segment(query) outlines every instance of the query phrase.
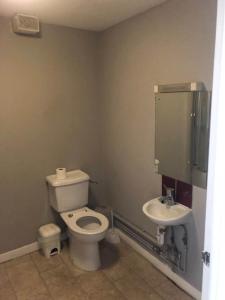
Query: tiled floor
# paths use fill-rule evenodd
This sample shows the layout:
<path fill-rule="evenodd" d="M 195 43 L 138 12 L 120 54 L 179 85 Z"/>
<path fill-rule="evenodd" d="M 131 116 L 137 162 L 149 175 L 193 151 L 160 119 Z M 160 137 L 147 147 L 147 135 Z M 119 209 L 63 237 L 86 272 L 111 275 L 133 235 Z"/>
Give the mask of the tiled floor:
<path fill-rule="evenodd" d="M 101 249 L 101 253 L 103 260 L 103 265 L 101 270 L 94 272 L 85 272 L 71 265 L 67 246 L 64 247 L 60 255 L 47 259 L 37 252 L 13 260 L 0 265 L 0 300 L 46 300 L 50 299 L 63 300 L 110 300 L 114 299 L 119 300 L 148 300 L 191 300 L 192 298 L 186 294 L 176 286 L 160 272 L 154 268 L 151 264 L 125 244 L 121 243 L 118 247 L 114 247 L 102 242 Z"/>

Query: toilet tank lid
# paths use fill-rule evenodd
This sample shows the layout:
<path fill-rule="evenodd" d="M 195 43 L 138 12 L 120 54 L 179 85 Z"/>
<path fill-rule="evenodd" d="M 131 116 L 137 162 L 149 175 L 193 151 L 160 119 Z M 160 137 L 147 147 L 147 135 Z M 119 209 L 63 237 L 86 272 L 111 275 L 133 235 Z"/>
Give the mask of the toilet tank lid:
<path fill-rule="evenodd" d="M 46 177 L 47 182 L 52 186 L 55 187 L 64 186 L 78 183 L 82 182 L 87 181 L 90 179 L 89 175 L 88 175 L 84 172 L 80 170 L 74 170 L 66 173 L 66 178 L 64 179 L 58 179 L 56 175 L 57 174 L 50 175 Z"/>

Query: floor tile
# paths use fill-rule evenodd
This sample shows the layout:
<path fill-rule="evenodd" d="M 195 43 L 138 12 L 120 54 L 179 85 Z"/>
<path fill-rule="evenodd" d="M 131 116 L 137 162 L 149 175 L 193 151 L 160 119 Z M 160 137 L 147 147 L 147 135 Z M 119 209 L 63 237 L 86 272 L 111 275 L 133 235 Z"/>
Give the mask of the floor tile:
<path fill-rule="evenodd" d="M 9 282 L 9 279 L 7 273 L 5 269 L 5 265 L 4 264 L 0 264 L 0 289 L 5 287 Z"/>
<path fill-rule="evenodd" d="M 41 273 L 41 276 L 44 281 L 47 285 L 57 286 L 58 287 L 62 286 L 65 282 L 71 280 L 72 278 L 71 272 L 69 270 L 66 266 L 67 265 L 62 264 L 51 270 L 46 271 Z"/>
<path fill-rule="evenodd" d="M 45 294 L 27 295 L 19 295 L 17 298 L 17 300 L 53 300 L 53 299 L 49 293 L 45 293 Z"/>
<path fill-rule="evenodd" d="M 6 267 L 11 266 L 12 266 L 23 263 L 24 262 L 31 261 L 30 255 L 28 255 L 30 254 L 26 255 L 10 260 L 4 263 L 4 264 Z"/>
<path fill-rule="evenodd" d="M 132 253 L 135 252 L 130 246 L 121 240 L 121 241 L 117 246 L 119 254 L 120 257 L 124 257 L 127 256 Z"/>
<path fill-rule="evenodd" d="M 153 300 L 164 300 L 156 293 L 154 292 L 150 294 L 148 299 Z"/>
<path fill-rule="evenodd" d="M 41 294 L 42 295 L 47 295 L 48 293 L 46 288 L 35 266 L 31 260 L 26 260 L 26 261 L 8 264 L 6 267 L 6 269 L 8 276 L 13 288 L 15 291 L 19 299 L 27 299 Z"/>
<path fill-rule="evenodd" d="M 145 270 L 143 272 L 140 277 L 144 279 L 150 286 L 156 288 L 161 284 L 168 281 L 168 278 L 165 276 L 158 270 L 153 266 L 150 264 L 148 265 L 147 265 Z"/>
<path fill-rule="evenodd" d="M 47 258 L 38 251 L 37 251 L 35 252 L 34 252 L 30 255 L 32 260 L 39 271 L 40 272 L 42 272 L 50 270 L 53 268 L 54 268 L 63 263 L 60 257 L 60 255 L 51 256 L 50 258 Z"/>
<path fill-rule="evenodd" d="M 169 281 L 165 282 L 167 283 L 163 283 L 162 286 L 161 284 L 157 290 L 160 296 L 165 300 L 172 300 L 170 299 L 177 300 L 193 300 L 193 298 L 192 297 L 188 295 L 174 284 L 173 282 Z"/>
<path fill-rule="evenodd" d="M 145 281 L 144 281 L 137 276 L 131 274 L 125 278 L 120 279 L 114 282 L 115 285 L 118 289 L 123 295 L 125 297 L 130 300 L 145 300 L 154 299 L 156 296 L 153 289 L 150 288 Z M 157 299 L 156 297 L 157 300 L 160 299 L 160 297 Z"/>
<path fill-rule="evenodd" d="M 72 275 L 70 271 L 67 267 L 66 265 L 59 265 L 59 266 L 51 270 L 44 272 L 40 273 L 53 299 L 58 300 L 84 300 L 88 299 L 86 294 L 78 283 L 77 281 Z"/>
<path fill-rule="evenodd" d="M 115 300 L 191 300 L 192 298 L 180 289 L 158 270 L 148 261 L 123 242 L 118 245 L 111 245 L 104 241 L 100 246 L 100 250 L 102 262 L 102 266 L 100 270 L 92 272 L 84 271 L 73 265 L 70 258 L 68 246 L 63 247 L 61 254 L 47 259 L 38 252 L 23 256 L 0 265 L 0 300 Z"/>
<path fill-rule="evenodd" d="M 5 264 L 0 264 L 0 300 L 8 300 L 12 299 L 12 300 L 16 299 L 16 295 L 9 280 L 9 278 L 6 269 Z"/>
<path fill-rule="evenodd" d="M 113 289 L 106 290 L 102 290 L 94 292 L 91 294 L 90 294 L 88 299 L 93 300 L 126 300 L 126 299 L 117 289 L 113 288 Z"/>
<path fill-rule="evenodd" d="M 135 252 L 130 255 L 124 258 L 123 257 L 123 262 L 133 271 L 144 280 L 152 287 L 156 287 L 165 282 L 169 279 L 165 276 L 158 270 L 148 261 L 137 253 Z"/>
<path fill-rule="evenodd" d="M 17 300 L 16 294 L 15 293 L 11 286 L 8 284 L 4 286 L 5 287 L 0 288 L 0 300 Z"/>
<path fill-rule="evenodd" d="M 118 280 L 124 278 L 130 274 L 130 271 L 128 267 L 120 260 L 119 260 L 112 265 L 107 267 L 103 269 L 103 272 L 107 277 L 108 278 L 113 281 Z"/>
<path fill-rule="evenodd" d="M 101 271 L 97 271 L 99 272 L 89 272 L 85 274 L 81 275 L 77 278 L 77 281 L 79 285 L 88 295 L 90 295 L 97 291 L 105 291 L 113 289 L 114 287 L 113 285 Z"/>

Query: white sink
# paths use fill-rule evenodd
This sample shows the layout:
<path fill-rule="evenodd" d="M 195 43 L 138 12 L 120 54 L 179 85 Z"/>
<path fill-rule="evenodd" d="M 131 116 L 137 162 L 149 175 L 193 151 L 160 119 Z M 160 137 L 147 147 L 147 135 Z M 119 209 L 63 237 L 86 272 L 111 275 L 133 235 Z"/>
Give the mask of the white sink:
<path fill-rule="evenodd" d="M 177 203 L 176 204 L 172 206 L 168 206 L 164 203 L 161 203 L 160 198 L 156 198 L 146 202 L 143 206 L 143 211 L 146 216 L 150 218 L 151 221 L 159 225 L 169 226 L 173 226 L 187 223 L 192 211 L 191 209 L 181 204 Z"/>

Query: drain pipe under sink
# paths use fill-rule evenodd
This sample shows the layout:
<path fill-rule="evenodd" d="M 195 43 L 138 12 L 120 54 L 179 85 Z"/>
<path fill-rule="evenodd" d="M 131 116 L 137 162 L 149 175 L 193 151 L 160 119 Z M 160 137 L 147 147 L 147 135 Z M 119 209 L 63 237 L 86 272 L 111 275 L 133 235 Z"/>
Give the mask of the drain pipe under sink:
<path fill-rule="evenodd" d="M 162 225 L 157 225 L 157 231 L 156 236 L 157 242 L 159 246 L 163 246 L 164 244 L 165 235 L 166 231 L 166 227 Z"/>

